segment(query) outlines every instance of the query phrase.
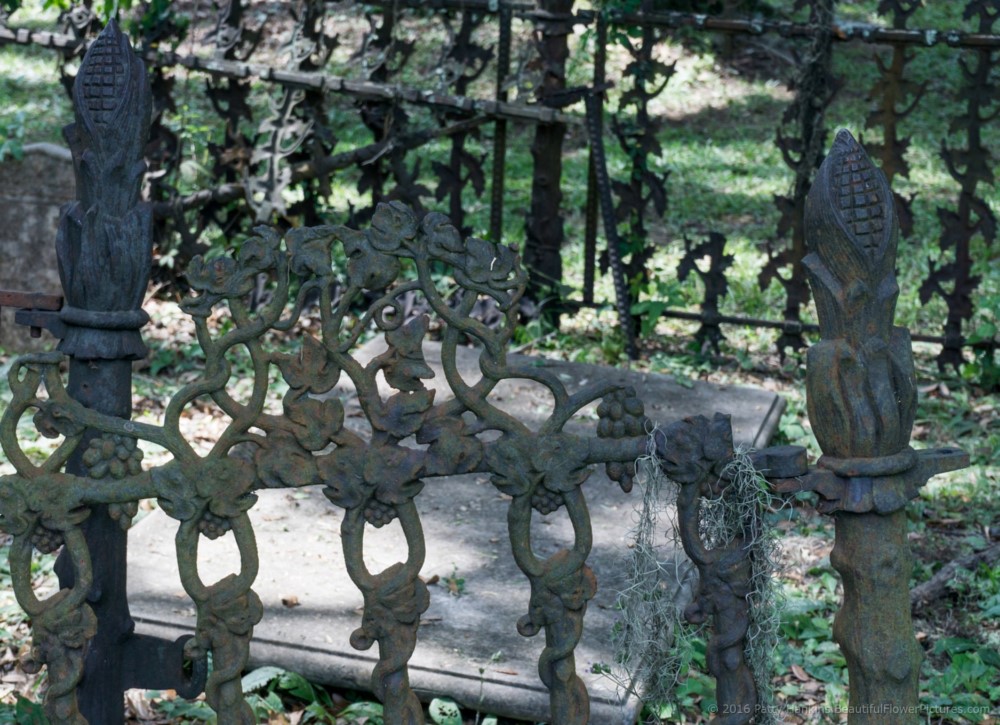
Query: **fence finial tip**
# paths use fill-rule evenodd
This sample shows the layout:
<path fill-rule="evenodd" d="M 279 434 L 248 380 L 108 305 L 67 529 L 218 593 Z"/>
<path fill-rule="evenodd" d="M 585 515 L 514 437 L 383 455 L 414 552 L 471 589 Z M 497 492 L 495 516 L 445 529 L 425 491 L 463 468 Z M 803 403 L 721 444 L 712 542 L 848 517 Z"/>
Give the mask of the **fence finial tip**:
<path fill-rule="evenodd" d="M 851 132 L 847 128 L 842 128 L 837 131 L 834 143 L 834 147 L 841 146 L 847 146 L 852 147 L 859 144 Z"/>

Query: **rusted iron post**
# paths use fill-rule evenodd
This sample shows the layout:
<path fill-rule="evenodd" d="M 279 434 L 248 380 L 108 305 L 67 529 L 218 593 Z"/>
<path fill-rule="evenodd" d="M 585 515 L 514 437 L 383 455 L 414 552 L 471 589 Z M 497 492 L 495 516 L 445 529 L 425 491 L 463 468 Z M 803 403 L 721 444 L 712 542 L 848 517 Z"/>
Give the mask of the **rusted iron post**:
<path fill-rule="evenodd" d="M 565 237 L 561 212 L 562 147 L 566 132 L 566 123 L 538 123 L 532 145 L 533 173 L 530 209 L 526 222 L 526 236 L 523 261 L 531 274 L 527 295 L 537 301 L 553 294 L 557 289 L 562 277 L 561 248 Z M 568 41 L 574 21 L 572 0 L 541 0 L 539 10 L 535 15 L 538 27 L 538 46 L 543 76 L 538 92 L 539 101 L 543 106 L 566 90 L 566 64 L 569 56 Z"/>
<path fill-rule="evenodd" d="M 503 219 L 507 142 L 507 119 L 497 117 L 494 126 L 491 178 L 490 239 L 496 243 L 501 243 L 503 234 Z M 509 94 L 504 86 L 510 73 L 513 11 L 509 4 L 503 2 L 498 11 L 498 45 L 496 67 L 495 99 L 500 102 L 507 102 Z"/>
<path fill-rule="evenodd" d="M 596 248 L 598 228 L 599 204 L 598 180 L 593 147 L 588 156 L 587 194 L 585 211 L 583 297 L 585 303 L 590 304 L 594 302 L 594 291 L 596 267 Z M 604 13 L 598 13 L 595 17 L 595 37 L 593 79 L 593 89 L 604 87 L 606 80 L 606 73 L 608 22 Z M 598 138 L 603 136 L 603 116 L 604 96 L 600 95 L 598 112 L 595 119 L 590 120 Z"/>
<path fill-rule="evenodd" d="M 145 166 L 143 154 L 150 123 L 150 91 L 144 67 L 113 21 L 90 48 L 79 70 L 73 94 L 76 122 L 64 129 L 75 163 L 78 200 L 64 208 L 56 243 L 65 303 L 48 307 L 32 299 L 17 315 L 18 323 L 47 328 L 62 340 L 58 349 L 69 357 L 68 395 L 84 408 L 117 419 L 131 418 L 131 362 L 147 353 L 138 330 L 149 320 L 141 305 L 149 278 L 152 250 L 150 205 L 138 201 Z M 205 678 L 205 661 L 196 662 L 192 671 L 184 672 L 186 636 L 173 643 L 134 633 L 126 595 L 127 530 L 139 502 L 105 500 L 55 516 L 43 517 L 29 536 L 33 547 L 50 552 L 64 545 L 56 564 L 61 592 L 43 603 L 20 587 L 17 598 L 33 616 L 35 646 L 25 668 L 48 664 L 51 684 L 45 711 L 53 722 L 122 723 L 124 718 L 123 691 L 131 687 L 173 689 L 186 698 L 199 694 Z M 79 440 L 66 462 L 65 472 L 111 488 L 113 483 L 141 471 L 141 454 L 133 441 L 72 425 L 67 430 L 51 419 L 54 430 Z M 53 432 L 43 420 L 40 430 Z"/>
<path fill-rule="evenodd" d="M 922 653 L 913 635 L 908 586 L 912 565 L 906 537 L 906 503 L 932 474 L 967 465 L 968 458 L 953 450 L 916 452 L 908 446 L 916 407 L 916 383 L 909 331 L 893 325 L 898 288 L 894 271 L 898 230 L 891 188 L 850 133 L 841 130 L 807 197 L 805 221 L 809 253 L 804 260 L 816 300 L 822 341 L 808 350 L 807 387 L 809 418 L 823 454 L 807 486 L 827 499 L 820 507 L 836 516 L 836 542 L 830 560 L 844 580 L 844 602 L 834 621 L 834 637 L 843 649 L 849 670 L 851 723 L 918 723 L 918 680 Z"/>

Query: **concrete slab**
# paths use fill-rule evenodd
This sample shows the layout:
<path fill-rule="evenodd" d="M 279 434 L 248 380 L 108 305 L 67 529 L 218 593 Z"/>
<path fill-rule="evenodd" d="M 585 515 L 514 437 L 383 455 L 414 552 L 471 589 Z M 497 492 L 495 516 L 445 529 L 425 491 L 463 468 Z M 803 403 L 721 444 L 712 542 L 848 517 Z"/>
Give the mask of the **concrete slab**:
<path fill-rule="evenodd" d="M 512 558 L 506 528 L 507 501 L 490 485 L 485 474 L 432 479 L 417 498 L 427 542 L 427 559 L 422 575 L 464 579 L 459 597 L 440 586 L 431 586 L 431 606 L 422 619 L 419 642 L 411 664 L 411 682 L 421 697 L 445 694 L 466 705 L 504 716 L 540 722 L 548 719 L 548 696 L 537 675 L 536 662 L 543 645 L 541 638 L 523 638 L 515 632 L 515 621 L 527 611 L 529 587 Z M 375 656 L 351 649 L 348 636 L 360 624 L 362 599 L 345 572 L 339 533 L 342 511 L 330 505 L 319 490 L 264 491 L 252 513 L 262 563 L 255 588 L 267 609 L 254 634 L 252 663 L 280 665 L 323 683 L 366 690 Z M 621 561 L 637 495 L 626 496 L 598 470 L 585 485 L 594 526 L 594 549 L 589 561 L 601 587 L 588 609 L 583 637 L 577 651 L 577 666 L 592 695 L 592 724 L 632 723 L 637 716 L 635 702 L 620 703 L 611 681 L 591 671 L 595 664 L 614 661 L 609 637 L 615 622 L 615 598 L 623 583 Z M 571 390 L 601 377 L 636 386 L 647 405 L 647 415 L 665 423 L 693 413 L 731 412 L 737 441 L 764 447 L 773 433 L 785 403 L 778 395 L 761 390 L 696 383 L 684 388 L 666 376 L 537 359 L 532 362 L 559 373 Z M 132 610 L 141 631 L 173 638 L 194 629 L 194 612 L 179 582 L 173 543 L 175 524 L 158 510 L 137 525 L 129 538 L 129 585 Z M 498 405 L 529 423 L 543 421 L 552 405 L 544 388 L 527 381 L 504 381 L 491 396 Z M 370 569 L 380 570 L 401 559 L 402 535 L 396 523 L 379 530 L 366 528 L 366 555 Z M 537 552 L 546 556 L 573 539 L 567 517 L 560 511 L 548 516 L 534 515 L 532 535 Z M 205 542 L 201 556 L 203 578 L 208 582 L 232 572 L 237 566 L 235 547 L 228 536 L 217 542 Z M 426 383 L 439 388 L 437 401 L 447 394 L 440 369 L 440 347 L 426 342 L 424 355 L 438 376 Z M 460 356 L 460 372 L 469 383 L 479 378 L 477 355 L 470 349 Z M 596 415 L 586 410 L 566 429 L 592 432 Z M 373 340 L 355 355 L 362 361 L 380 354 L 385 344 Z M 351 414 L 350 389 L 341 388 L 350 424 L 363 428 L 363 418 Z"/>

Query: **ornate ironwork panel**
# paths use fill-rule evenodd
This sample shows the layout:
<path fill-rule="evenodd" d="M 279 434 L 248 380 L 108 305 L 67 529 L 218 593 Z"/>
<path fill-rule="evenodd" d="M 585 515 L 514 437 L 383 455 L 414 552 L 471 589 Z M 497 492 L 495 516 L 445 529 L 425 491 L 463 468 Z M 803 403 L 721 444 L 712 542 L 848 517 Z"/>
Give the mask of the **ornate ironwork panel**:
<path fill-rule="evenodd" d="M 420 217 L 400 202 L 378 205 L 366 230 L 330 225 L 277 231 L 261 225 L 232 257 L 193 260 L 186 273 L 192 292 L 180 305 L 193 321 L 205 368 L 172 397 L 159 424 L 129 421 L 130 360 L 145 351 L 138 330 L 148 319 L 140 307 L 150 265 L 150 204 L 138 203 L 142 146 L 151 110 L 142 66 L 113 22 L 89 49 L 73 92 L 78 122 L 67 130 L 77 163 L 80 199 L 64 215 L 58 241 L 66 304 L 44 322 L 61 337 L 60 351 L 19 357 L 8 375 L 13 400 L 0 419 L 0 443 L 17 473 L 0 478 L 0 528 L 12 536 L 10 563 L 17 599 L 34 620 L 29 666 L 50 668 L 46 712 L 52 721 L 75 724 L 120 722 L 122 688 L 164 682 L 187 694 L 200 690 L 209 652 L 214 664 L 203 685 L 207 700 L 225 725 L 255 722 L 240 687 L 253 630 L 265 612 L 252 587 L 260 561 L 248 513 L 259 489 L 319 486 L 332 504 L 344 509 L 341 532 L 347 570 L 364 597 L 364 612 L 350 642 L 356 649 L 380 648 L 370 682 L 390 723 L 422 723 L 422 708 L 408 684 L 407 665 L 430 594 L 418 575 L 424 560 L 424 538 L 414 498 L 437 478 L 460 473 L 487 472 L 495 488 L 511 497 L 508 521 L 513 556 L 531 585 L 529 609 L 515 626 L 526 637 L 545 632 L 538 673 L 550 692 L 552 723 L 582 725 L 589 720 L 589 698 L 573 659 L 586 608 L 598 585 L 586 562 L 591 546 L 590 516 L 582 486 L 597 463 L 626 491 L 632 487 L 635 459 L 648 449 L 647 421 L 635 390 L 598 382 L 571 393 L 556 375 L 506 357 L 527 278 L 514 249 L 463 235 L 439 212 Z M 152 498 L 177 523 L 176 548 L 181 583 L 198 610 L 194 634 L 173 644 L 132 636 L 123 583 L 124 537 L 140 499 Z M 732 447 L 728 418 L 717 417 L 710 427 L 696 423 L 658 442 L 657 453 L 684 481 L 703 485 Z M 552 392 L 554 409 L 536 431 L 495 406 L 489 393 L 508 377 L 535 381 Z M 195 401 L 211 401 L 230 421 L 207 454 L 200 454 L 180 430 L 181 416 Z M 398 520 L 406 540 L 405 557 L 382 571 L 371 571 L 364 561 L 365 530 Z M 531 509 L 548 514 L 564 508 L 575 533 L 572 544 L 545 558 L 531 544 Z M 205 582 L 198 566 L 199 541 L 232 535 L 240 554 L 239 572 Z M 31 552 L 62 547 L 60 591 L 42 600 L 31 588 Z M 454 399 L 439 401 L 423 382 L 433 376 L 421 347 L 433 317 L 441 332 L 443 372 Z M 310 298 L 319 297 L 320 334 L 304 336 L 294 353 L 274 348 L 267 333 L 292 331 Z M 63 438 L 54 452 L 38 463 L 17 443 L 17 425 L 26 414 L 43 435 Z M 341 378 L 352 382 L 371 431 L 364 436 L 345 426 L 344 406 L 333 390 Z M 474 383 L 459 376 L 455 352 L 469 339 L 477 344 L 482 378 Z M 371 326 L 386 338 L 387 350 L 363 366 L 350 353 Z M 599 400 L 596 434 L 586 438 L 562 430 L 574 413 Z M 231 391 L 236 353 L 248 356 L 252 370 L 249 394 L 239 398 Z M 173 456 L 169 464 L 145 468 L 139 440 L 159 444 Z M 469 314 L 485 298 L 503 314 L 497 325 L 487 326 Z M 277 410 L 269 405 L 272 374 L 288 385 Z M 420 296 L 432 314 L 407 318 L 403 303 Z M 263 276 L 270 294 L 254 307 L 250 299 Z M 77 697 L 90 681 L 101 681 L 101 696 Z M 332 264 L 334 246 L 348 261 L 342 277 Z M 440 274 L 444 269 L 458 287 L 456 304 Z M 141 656 L 148 662 L 139 673 L 123 673 Z M 194 678 L 183 676 L 183 660 L 195 662 Z M 94 538 L 110 524 L 118 540 Z M 119 663 L 113 677 L 103 667 L 110 655 Z M 221 313 L 232 322 L 220 328 L 209 321 Z M 386 397 L 379 392 L 378 375 L 393 389 Z M 69 384 L 60 369 L 69 356 Z"/>
<path fill-rule="evenodd" d="M 810 4 L 810 22 L 824 29 L 813 36 L 800 72 L 795 82 L 796 97 L 783 114 L 783 126 L 778 129 L 776 142 L 786 163 L 795 174 L 790 196 L 774 196 L 780 215 L 776 233 L 778 239 L 788 238 L 788 246 L 780 252 L 773 252 L 759 275 L 761 289 L 776 279 L 786 291 L 786 301 L 784 312 L 785 328 L 777 341 L 778 352 L 783 355 L 787 348 L 800 349 L 805 346 L 800 319 L 801 308 L 808 300 L 809 292 L 802 263 L 805 253 L 804 217 L 805 201 L 815 170 L 821 159 L 826 136 L 824 121 L 825 110 L 832 100 L 838 85 L 831 73 L 832 25 L 835 0 L 821 0 Z M 778 270 L 787 266 L 788 276 L 782 276 Z M 797 2 L 796 7 L 803 6 L 805 2 Z"/>
<path fill-rule="evenodd" d="M 891 57 L 888 62 L 879 53 L 873 57 L 881 75 L 869 92 L 869 100 L 877 103 L 866 119 L 866 128 L 881 128 L 884 140 L 880 143 L 866 142 L 866 149 L 881 161 L 881 168 L 890 186 L 896 176 L 908 177 L 909 165 L 905 157 L 910 144 L 910 137 L 900 137 L 899 124 L 913 112 L 927 89 L 927 82 L 918 83 L 907 77 L 906 67 L 917 55 L 900 42 L 892 45 Z M 881 15 L 892 14 L 893 28 L 904 29 L 908 20 L 922 4 L 916 0 L 882 0 L 878 9 Z M 893 195 L 901 234 L 906 238 L 913 232 L 912 196 L 906 197 L 894 190 Z"/>
<path fill-rule="evenodd" d="M 938 358 L 939 367 L 959 368 L 964 360 L 962 353 L 962 324 L 973 317 L 973 297 L 981 281 L 980 275 L 973 273 L 972 242 L 978 235 L 990 248 L 997 239 L 997 218 L 982 194 L 983 187 L 994 183 L 993 154 L 982 138 L 982 126 L 1000 116 L 1000 88 L 995 81 L 996 70 L 1000 65 L 997 54 L 987 49 L 979 49 L 958 60 L 966 83 L 958 95 L 965 106 L 965 112 L 952 120 L 949 131 L 965 136 L 966 148 L 955 148 L 942 139 L 941 155 L 950 174 L 961 186 L 957 209 L 939 207 L 937 211 L 942 230 L 938 244 L 943 253 L 950 253 L 951 259 L 941 264 L 928 260 L 929 274 L 920 289 L 920 299 L 925 304 L 934 296 L 941 297 L 947 305 L 948 313 L 944 328 L 944 343 Z M 965 18 L 978 20 L 980 33 L 990 34 L 1000 17 L 1000 8 L 987 0 L 972 0 L 965 9 Z"/>
<path fill-rule="evenodd" d="M 685 254 L 677 268 L 678 280 L 685 281 L 693 272 L 701 279 L 704 286 L 704 295 L 702 305 L 702 323 L 696 334 L 696 339 L 702 347 L 711 346 L 717 353 L 724 336 L 719 325 L 720 317 L 720 301 L 726 294 L 729 286 L 724 273 L 733 264 L 734 256 L 725 252 L 726 237 L 719 232 L 710 232 L 705 240 L 697 244 L 686 238 L 684 239 Z M 710 263 L 705 271 L 698 267 L 697 261 L 707 257 Z"/>

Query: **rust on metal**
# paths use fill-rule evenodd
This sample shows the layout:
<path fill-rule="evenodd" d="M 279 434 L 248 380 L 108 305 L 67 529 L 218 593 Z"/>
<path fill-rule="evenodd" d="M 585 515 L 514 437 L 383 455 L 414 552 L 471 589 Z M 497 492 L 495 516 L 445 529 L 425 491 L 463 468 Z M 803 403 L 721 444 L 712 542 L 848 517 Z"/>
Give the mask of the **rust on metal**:
<path fill-rule="evenodd" d="M 684 616 L 691 624 L 700 624 L 710 619 L 712 623 L 712 634 L 706 646 L 706 666 L 717 682 L 716 696 L 720 715 L 712 721 L 729 725 L 748 725 L 757 713 L 757 686 L 745 654 L 750 624 L 750 594 L 753 575 L 750 546 L 757 536 L 754 517 L 742 522 L 743 530 L 728 543 L 705 542 L 702 530 L 701 501 L 723 497 L 727 483 L 724 470 L 733 458 L 732 428 L 728 417 L 717 413 L 712 420 L 699 416 L 678 421 L 654 432 L 656 456 L 664 473 L 679 485 L 677 497 L 677 521 L 683 548 L 700 573 L 693 601 L 685 608 Z"/>
<path fill-rule="evenodd" d="M 161 424 L 137 423 L 82 406 L 70 396 L 59 373 L 60 353 L 19 358 L 10 375 L 13 400 L 0 422 L 0 440 L 18 473 L 0 479 L 0 522 L 26 557 L 33 546 L 65 546 L 77 565 L 77 584 L 46 609 L 31 599 L 30 582 L 15 556 L 15 583 L 23 603 L 47 625 L 36 630 L 37 657 L 62 668 L 64 687 L 50 691 L 50 707 L 69 712 L 93 625 L 85 598 L 68 596 L 88 583 L 90 566 L 79 528 L 93 506 L 108 506 L 125 518 L 136 500 L 153 497 L 178 522 L 177 551 L 181 580 L 199 612 L 194 634 L 183 646 L 186 657 L 198 663 L 211 651 L 214 665 L 204 688 L 222 723 L 252 722 L 239 685 L 253 628 L 264 613 L 252 587 L 259 560 L 247 514 L 260 488 L 320 486 L 331 503 L 345 509 L 342 532 L 347 570 L 364 595 L 365 609 L 350 644 L 361 649 L 380 647 L 371 683 L 391 723 L 422 723 L 422 711 L 408 683 L 407 665 L 429 594 L 418 576 L 424 557 L 424 539 L 414 498 L 437 477 L 481 471 L 511 500 L 508 518 L 513 556 L 532 586 L 529 609 L 516 626 L 525 637 L 545 633 L 538 674 L 551 693 L 552 723 L 582 725 L 589 720 L 589 695 L 577 674 L 574 655 L 587 605 L 598 585 L 586 562 L 591 546 L 590 515 L 581 486 L 599 462 L 626 491 L 635 475 L 634 460 L 647 450 L 646 418 L 636 391 L 601 382 L 570 394 L 556 375 L 506 359 L 527 277 L 513 249 L 460 234 L 443 214 L 420 217 L 399 202 L 378 206 L 368 230 L 331 226 L 294 228 L 283 235 L 261 226 L 234 257 L 195 260 L 187 274 L 194 291 L 181 305 L 193 319 L 206 360 L 204 371 L 171 399 Z M 550 389 L 556 405 L 538 431 L 496 408 L 489 397 L 494 385 L 507 378 L 528 378 Z M 415 291 L 425 297 L 441 330 L 443 372 L 456 398 L 438 402 L 423 382 L 433 375 L 421 351 L 431 320 L 425 314 L 406 321 L 400 300 Z M 207 395 L 231 420 L 208 455 L 199 456 L 180 431 L 183 409 Z M 369 571 L 363 557 L 365 526 L 384 526 L 398 519 L 406 540 L 406 559 L 380 571 Z M 214 583 L 201 580 L 196 559 L 200 537 L 231 536 L 240 550 L 241 570 Z M 570 546 L 543 557 L 531 545 L 531 509 L 547 513 L 565 509 L 576 535 Z M 262 341 L 267 332 L 291 330 L 311 293 L 321 297 L 321 335 L 305 337 L 298 353 L 272 349 Z M 661 442 L 660 454 L 680 462 L 695 444 L 710 452 L 711 469 L 729 450 L 731 435 L 717 423 L 701 432 Z M 16 441 L 17 422 L 31 411 L 41 432 L 66 438 L 53 455 L 40 465 L 29 460 Z M 367 438 L 344 427 L 344 405 L 329 393 L 343 376 L 351 380 L 373 432 Z M 226 386 L 236 374 L 226 358 L 236 349 L 247 350 L 253 371 L 252 391 L 244 401 L 232 398 Z M 483 379 L 473 385 L 458 376 L 456 348 L 467 337 L 478 342 Z M 371 324 L 385 336 L 389 349 L 364 366 L 350 355 L 360 333 Z M 564 423 L 591 402 L 599 402 L 596 436 L 587 438 L 563 432 Z M 145 470 L 135 441 L 155 442 L 173 454 L 173 462 Z M 502 324 L 491 328 L 468 316 L 480 297 L 490 298 L 504 314 Z M 288 385 L 279 414 L 265 410 L 273 370 Z M 457 308 L 448 303 L 437 271 L 444 265 L 464 291 Z M 271 279 L 269 300 L 251 312 L 246 299 L 262 274 Z M 82 450 L 87 476 L 61 473 L 62 463 Z M 222 308 L 232 318 L 233 326 L 217 332 L 207 320 Z M 72 648 L 52 649 L 65 626 L 80 634 Z M 331 261 L 337 245 L 349 262 L 340 281 Z M 383 398 L 375 380 L 380 374 L 395 391 Z M 727 645 L 718 644 L 720 662 L 728 662 Z M 342 295 L 333 300 L 334 282 L 341 282 Z M 411 436 L 424 450 L 404 445 Z M 37 536 L 39 525 L 52 536 Z"/>
<path fill-rule="evenodd" d="M 955 448 L 916 452 L 908 445 L 916 409 L 916 385 L 909 331 L 893 324 L 898 290 L 895 275 L 898 228 L 893 197 L 887 180 L 848 131 L 839 132 L 806 200 L 806 232 L 810 252 L 805 259 L 816 301 L 822 339 L 807 354 L 807 403 L 811 425 L 824 454 L 813 472 L 779 483 L 784 490 L 815 490 L 821 497 L 821 507 L 836 518 L 836 542 L 830 559 L 844 581 L 844 601 L 834 623 L 834 635 L 849 665 L 851 722 L 871 722 L 871 712 L 883 723 L 916 723 L 918 719 L 918 685 L 921 651 L 914 637 L 910 615 L 908 582 L 911 570 L 904 507 L 931 475 L 968 466 L 969 457 Z M 800 452 L 786 450 L 776 462 L 798 461 L 783 468 L 783 475 L 802 473 Z"/>

